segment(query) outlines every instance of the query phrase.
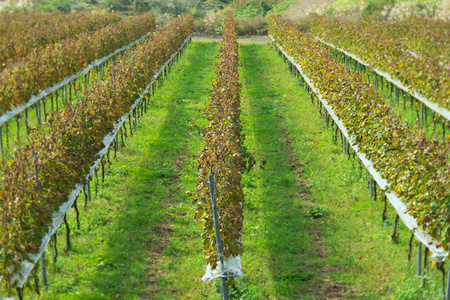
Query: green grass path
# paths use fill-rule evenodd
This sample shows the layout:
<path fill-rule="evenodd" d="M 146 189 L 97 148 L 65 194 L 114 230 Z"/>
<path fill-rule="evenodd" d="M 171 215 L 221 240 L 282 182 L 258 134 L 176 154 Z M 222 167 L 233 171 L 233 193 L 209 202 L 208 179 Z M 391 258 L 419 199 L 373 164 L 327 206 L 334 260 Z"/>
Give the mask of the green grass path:
<path fill-rule="evenodd" d="M 414 277 L 414 251 L 411 265 L 407 264 L 407 245 L 410 234 L 404 226 L 400 225 L 398 244 L 394 244 L 390 239 L 395 215 L 393 208 L 388 206 L 388 220 L 382 223 L 383 202 L 371 199 L 366 184 L 365 171 L 360 171 L 357 163 L 343 155 L 340 146 L 333 143 L 332 133 L 305 92 L 294 77 L 289 74 L 288 67 L 269 45 L 243 45 L 240 54 L 243 89 L 242 96 L 243 126 L 247 137 L 246 144 L 260 159 L 264 158 L 268 161 L 265 170 L 257 170 L 244 177 L 246 205 L 243 265 L 255 292 L 258 298 L 283 299 L 392 299 L 394 293 L 396 299 L 433 299 L 439 297 L 439 273 L 433 270 L 428 281 L 428 289 L 419 290 L 422 282 Z M 305 213 L 315 210 L 319 212 L 325 209 L 326 215 L 314 220 L 307 219 Z"/>
<path fill-rule="evenodd" d="M 51 290 L 42 298 L 51 299 L 162 299 L 185 298 L 185 294 L 176 295 L 198 287 L 204 290 L 210 287 L 201 284 L 204 262 L 193 216 L 194 208 L 185 194 L 186 190 L 195 188 L 196 171 L 194 158 L 201 147 L 201 138 L 197 132 L 190 130 L 189 122 L 196 121 L 203 126 L 205 122 L 201 111 L 209 99 L 210 88 L 213 77 L 213 65 L 218 49 L 218 43 L 194 43 L 188 48 L 180 62 L 176 64 L 170 76 L 152 99 L 153 103 L 148 112 L 140 121 L 136 132 L 126 142 L 126 147 L 122 148 L 112 166 L 107 168 L 106 181 L 100 186 L 99 193 L 90 204 L 87 212 L 81 214 L 81 230 L 76 229 L 73 213 L 71 217 L 73 249 L 69 256 L 63 255 L 64 238 L 62 229 L 59 237 L 60 259 L 49 271 Z M 186 248 L 186 243 L 192 243 L 191 248 Z M 47 257 L 51 257 L 54 251 L 49 251 Z"/>
<path fill-rule="evenodd" d="M 414 267 L 408 267 L 406 257 L 409 232 L 401 225 L 398 245 L 390 241 L 394 212 L 389 207 L 387 222 L 381 222 L 382 202 L 372 200 L 357 164 L 343 155 L 339 145 L 333 143 L 331 133 L 308 96 L 289 72 L 287 66 L 270 45 L 245 44 L 240 47 L 242 94 L 242 120 L 247 146 L 256 156 L 259 165 L 243 176 L 245 218 L 244 223 L 242 266 L 245 276 L 237 281 L 230 295 L 235 299 L 435 299 L 439 293 L 437 272 L 433 272 L 424 293 L 418 290 L 421 281 L 414 277 Z M 199 233 L 194 217 L 195 207 L 185 193 L 195 189 L 197 175 L 196 162 L 203 144 L 198 130 L 191 122 L 203 127 L 207 124 L 202 111 L 209 99 L 214 72 L 213 66 L 219 47 L 218 43 L 193 42 L 153 98 L 149 112 L 139 121 L 138 130 L 128 139 L 111 166 L 107 168 L 106 180 L 86 212 L 81 213 L 81 230 L 76 229 L 73 212 L 70 217 L 73 247 L 68 256 L 64 252 L 64 227 L 59 234 L 59 258 L 56 264 L 48 264 L 50 289 L 40 299 L 220 299 L 217 283 L 205 284 L 200 280 L 206 270 Z M 315 220 L 307 217 L 312 214 L 325 214 Z M 53 252 L 49 247 L 46 258 L 52 258 Z"/>

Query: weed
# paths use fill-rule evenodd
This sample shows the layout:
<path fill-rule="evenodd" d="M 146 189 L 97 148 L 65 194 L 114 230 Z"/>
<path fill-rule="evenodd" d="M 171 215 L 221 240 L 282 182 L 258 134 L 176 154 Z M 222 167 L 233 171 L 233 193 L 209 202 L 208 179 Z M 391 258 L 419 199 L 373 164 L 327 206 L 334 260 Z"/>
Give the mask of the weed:
<path fill-rule="evenodd" d="M 313 208 L 312 208 L 307 211 L 304 212 L 304 213 L 308 218 L 312 219 L 316 219 L 324 216 L 328 214 L 328 211 L 324 209 L 317 206 Z"/>
<path fill-rule="evenodd" d="M 289 273 L 285 274 L 282 274 L 274 277 L 275 280 L 278 281 L 290 281 L 301 282 L 305 282 L 309 280 L 313 277 L 313 274 L 309 273 Z"/>

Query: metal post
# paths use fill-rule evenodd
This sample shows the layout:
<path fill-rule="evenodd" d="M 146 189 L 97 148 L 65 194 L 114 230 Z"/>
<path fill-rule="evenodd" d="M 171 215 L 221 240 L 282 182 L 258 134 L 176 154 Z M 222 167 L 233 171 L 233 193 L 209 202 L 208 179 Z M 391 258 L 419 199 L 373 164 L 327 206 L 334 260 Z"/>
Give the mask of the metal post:
<path fill-rule="evenodd" d="M 4 156 L 3 141 L 3 129 L 1 125 L 0 127 L 0 145 L 2 158 L 2 160 Z"/>
<path fill-rule="evenodd" d="M 449 268 L 447 282 L 447 287 L 446 291 L 445 300 L 450 300 L 450 262 L 449 264 Z"/>
<path fill-rule="evenodd" d="M 394 94 L 394 102 L 397 103 L 399 102 L 397 98 L 397 88 L 394 84 L 393 88 Z"/>
<path fill-rule="evenodd" d="M 417 277 L 420 277 L 421 275 L 421 266 L 422 268 L 421 264 L 422 250 L 422 243 L 419 242 L 417 256 Z"/>
<path fill-rule="evenodd" d="M 40 102 L 39 100 L 36 104 L 36 111 L 38 122 L 38 126 L 40 129 L 41 123 L 42 125 L 41 116 L 41 107 Z"/>
<path fill-rule="evenodd" d="M 209 174 L 209 183 L 211 198 L 212 207 L 214 223 L 216 238 L 216 242 L 218 257 L 220 262 L 223 267 L 224 263 L 224 260 L 222 250 L 222 242 L 220 233 L 219 218 L 217 210 L 216 198 L 215 193 L 215 187 L 214 176 L 211 174 Z M 222 288 L 223 296 L 224 300 L 228 300 L 228 288 L 226 282 L 227 279 L 224 277 L 222 277 Z"/>
<path fill-rule="evenodd" d="M 422 128 L 424 125 L 424 106 L 422 102 L 420 105 L 420 124 Z"/>
<path fill-rule="evenodd" d="M 91 198 L 91 193 L 90 180 L 88 180 L 87 183 L 87 187 L 88 201 L 89 201 L 93 200 Z"/>
<path fill-rule="evenodd" d="M 45 249 L 41 257 L 41 270 L 43 282 L 45 288 L 49 287 L 48 286 L 47 281 L 47 275 L 45 265 Z"/>
<path fill-rule="evenodd" d="M 8 122 L 4 123 L 5 125 L 5 133 L 6 143 L 6 147 L 9 148 L 9 137 Z M 445 133 L 445 127 L 443 122 L 442 125 Z M 445 135 L 444 133 L 444 137 L 445 139 Z"/>
<path fill-rule="evenodd" d="M 345 155 L 346 152 L 346 139 L 344 135 L 342 137 L 343 151 Z"/>

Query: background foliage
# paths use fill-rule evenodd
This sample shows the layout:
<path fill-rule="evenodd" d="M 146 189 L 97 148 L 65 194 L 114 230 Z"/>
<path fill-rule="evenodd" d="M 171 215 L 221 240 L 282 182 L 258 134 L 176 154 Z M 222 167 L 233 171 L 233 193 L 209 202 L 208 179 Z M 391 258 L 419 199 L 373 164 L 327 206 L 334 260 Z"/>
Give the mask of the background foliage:
<path fill-rule="evenodd" d="M 167 14 L 173 16 L 188 12 L 192 9 L 196 9 L 198 15 L 203 16 L 209 11 L 214 11 L 225 8 L 232 0 L 75 0 L 40 0 L 18 1 L 13 0 L 3 6 L 3 10 L 12 12 L 19 11 L 26 11 L 49 12 L 59 11 L 68 12 L 74 11 L 95 9 L 99 8 L 122 12 L 126 14 L 138 14 L 143 12 L 152 11 L 158 14 Z M 2 6 L 0 6 L 0 10 L 2 10 Z"/>

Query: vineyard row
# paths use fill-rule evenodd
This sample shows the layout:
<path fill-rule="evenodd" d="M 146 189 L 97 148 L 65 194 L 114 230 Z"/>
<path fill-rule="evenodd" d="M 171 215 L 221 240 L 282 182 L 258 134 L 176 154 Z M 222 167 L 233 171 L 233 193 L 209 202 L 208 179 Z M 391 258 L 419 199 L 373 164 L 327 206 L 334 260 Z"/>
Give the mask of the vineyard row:
<path fill-rule="evenodd" d="M 3 188 L 0 192 L 1 199 L 4 204 L 0 230 L 2 237 L 0 273 L 3 279 L 2 286 L 6 292 L 13 293 L 22 278 L 19 274 L 27 270 L 26 265 L 37 263 L 30 254 L 39 253 L 42 249 L 43 238 L 47 236 L 47 243 L 52 232 L 50 227 L 53 222 L 53 217 L 59 213 L 60 218 L 66 202 L 73 189 L 80 191 L 82 186 L 86 184 L 93 169 L 99 162 L 103 164 L 101 156 L 108 152 L 107 143 L 117 146 L 119 126 L 125 122 L 127 116 L 130 123 L 137 111 L 136 107 L 150 86 L 154 89 L 158 69 L 162 70 L 175 56 L 176 51 L 185 44 L 192 31 L 192 15 L 183 15 L 166 28 L 153 34 L 149 42 L 141 44 L 134 52 L 129 54 L 110 68 L 107 79 L 90 88 L 83 99 L 76 105 L 69 104 L 51 120 L 52 130 L 49 136 L 45 137 L 37 132 L 31 136 L 32 143 L 16 152 L 14 160 L 7 163 L 4 172 Z M 129 115 L 132 110 L 133 116 Z"/>
<path fill-rule="evenodd" d="M 364 31 L 368 29 L 378 31 L 385 38 L 391 39 L 399 41 L 404 50 L 409 52 L 417 57 L 431 57 L 435 58 L 443 64 L 450 65 L 450 41 L 448 38 L 450 27 L 450 22 L 448 21 L 437 19 L 432 20 L 428 18 L 420 17 L 412 15 L 408 19 L 396 21 L 380 21 L 380 19 L 364 17 L 357 23 Z"/>
<path fill-rule="evenodd" d="M 147 13 L 106 27 L 94 33 L 86 33 L 80 34 L 75 38 L 70 38 L 56 44 L 49 45 L 40 52 L 32 53 L 18 62 L 17 66 L 4 69 L 0 75 L 0 112 L 4 113 L 33 100 L 28 100 L 37 94 L 52 85 L 63 80 L 67 76 L 79 72 L 91 62 L 104 56 L 109 54 L 115 50 L 124 46 L 139 38 L 155 29 L 154 17 L 153 13 Z"/>
<path fill-rule="evenodd" d="M 87 84 L 92 76 L 91 71 L 95 70 L 98 77 L 105 73 L 106 67 L 105 63 L 112 59 L 116 59 L 116 56 L 126 50 L 136 45 L 148 37 L 148 33 L 129 44 L 115 50 L 111 53 L 90 63 L 89 65 L 79 72 L 66 77 L 61 81 L 50 87 L 42 91 L 36 96 L 33 95 L 28 102 L 4 113 L 0 118 L 0 127 L 2 126 L 15 117 L 21 118 L 20 114 L 28 109 L 32 108 L 36 111 L 36 115 L 38 119 L 38 123 L 43 123 L 42 116 L 47 114 L 47 110 L 44 103 L 40 104 L 44 99 L 63 88 L 64 90 L 59 94 L 54 95 L 55 100 L 60 97 L 64 98 L 63 102 L 71 101 L 72 87 L 70 84 L 73 83 L 74 87 L 73 88 L 75 94 L 77 89 L 75 82 L 73 81 L 78 80 L 83 81 L 83 84 Z M 51 106 L 55 109 L 58 110 L 57 103 Z M 25 118 L 27 122 L 31 122 L 26 114 Z M 86 78 L 81 79 L 82 75 Z"/>
<path fill-rule="evenodd" d="M 336 114 L 333 109 L 328 103 L 327 99 L 323 97 L 312 81 L 304 73 L 300 65 L 298 65 L 292 57 L 288 54 L 272 39 L 279 51 L 279 53 L 289 60 L 290 64 L 298 70 L 302 79 L 307 85 L 320 102 L 320 104 L 324 109 L 323 114 L 327 122 L 330 123 L 330 117 L 332 118 L 334 123 L 343 135 L 342 138 L 343 148 L 344 152 L 349 153 L 349 149 L 346 147 L 352 147 L 355 153 L 371 175 L 371 180 L 375 181 L 382 190 L 386 190 L 389 184 L 373 166 L 373 162 L 368 159 L 363 153 L 359 152 L 359 147 L 354 143 L 354 138 L 350 136 L 346 127 Z M 449 253 L 442 248 L 438 247 L 439 243 L 435 242 L 427 232 L 418 228 L 416 220 L 406 213 L 406 206 L 393 192 L 386 192 L 385 195 L 395 209 L 397 214 L 405 224 L 423 244 L 427 245 L 431 251 L 439 260 L 443 260 Z M 371 186 L 371 192 L 373 192 L 376 187 L 375 186 Z M 319 108 L 322 115 L 322 107 Z M 314 96 L 312 96 L 312 100 L 314 103 Z"/>
<path fill-rule="evenodd" d="M 236 22 L 230 14 L 225 21 L 219 60 L 215 66 L 215 78 L 213 82 L 213 91 L 210 104 L 208 104 L 204 111 L 210 123 L 203 131 L 203 138 L 206 144 L 201 153 L 198 166 L 199 173 L 194 200 L 197 205 L 195 218 L 199 225 L 203 242 L 203 248 L 208 266 L 203 280 L 208 281 L 226 273 L 232 267 L 240 271 L 240 256 L 243 251 L 241 238 L 243 227 L 243 208 L 244 196 L 241 184 L 241 174 L 244 170 L 243 139 L 241 132 L 242 127 L 240 117 L 240 88 L 238 66 L 238 48 L 236 30 Z M 209 174 L 213 175 L 215 179 L 217 206 L 220 217 L 220 234 L 222 238 L 222 249 L 225 265 L 222 264 L 216 249 L 216 235 L 214 229 L 214 220 L 208 183 Z"/>
<path fill-rule="evenodd" d="M 328 43 L 354 54 L 366 62 L 365 63 L 387 74 L 392 78 L 402 83 L 403 86 L 426 98 L 429 102 L 433 102 L 448 111 L 450 108 L 450 69 L 446 65 L 434 57 L 424 54 L 420 57 L 410 51 L 406 51 L 400 40 L 395 40 L 381 33 L 375 29 L 369 26 L 365 26 L 363 21 L 355 25 L 349 22 L 340 21 L 317 16 L 312 20 L 310 30 L 312 34 L 327 42 Z"/>
<path fill-rule="evenodd" d="M 94 11 L 92 12 L 59 13 L 41 14 L 2 14 L 0 17 L 0 70 L 13 65 L 17 59 L 23 57 L 32 52 L 40 51 L 40 48 L 77 35 L 84 32 L 93 32 L 111 24 L 117 23 L 122 20 L 122 16 L 117 13 L 102 13 Z"/>
<path fill-rule="evenodd" d="M 415 16 L 409 18 L 401 21 L 381 21 L 374 19 L 367 18 L 360 22 L 360 27 L 376 29 L 385 37 L 400 41 L 405 50 L 418 57 L 431 57 L 435 58 L 443 64 L 450 66 L 450 41 L 448 38 L 450 27 L 450 22 L 437 19 L 433 20 L 426 18 Z"/>
<path fill-rule="evenodd" d="M 416 219 L 418 225 L 414 229 L 427 231 L 434 241 L 433 245 L 437 248 L 443 247 L 446 251 L 438 250 L 441 254 L 448 250 L 450 241 L 447 233 L 449 226 L 448 208 L 446 204 L 449 198 L 450 168 L 447 155 L 449 146 L 427 140 L 423 131 L 416 127 L 412 128 L 400 121 L 384 103 L 374 89 L 364 82 L 360 74 L 353 73 L 342 64 L 332 60 L 329 52 L 322 48 L 319 42 L 289 26 L 286 21 L 279 18 L 271 18 L 269 26 L 269 31 L 276 43 L 282 47 L 287 54 L 291 56 L 325 99 L 348 132 L 348 142 L 370 162 L 370 166 L 380 174 L 380 178 L 384 178 L 387 183 L 380 182 L 381 187 L 386 187 L 387 196 L 391 199 L 395 196 L 403 201 L 405 209 L 401 210 Z"/>
<path fill-rule="evenodd" d="M 109 65 L 127 50 L 133 47 L 149 36 L 145 35 L 129 44 L 115 50 L 114 52 L 91 63 L 81 71 L 65 78 L 60 82 L 51 87 L 44 90 L 36 96 L 32 96 L 29 102 L 5 113 L 0 118 L 0 148 L 2 160 L 10 157 L 12 151 L 11 146 L 22 145 L 22 140 L 20 136 L 23 134 L 29 135 L 33 126 L 39 128 L 43 125 L 47 125 L 47 119 L 53 112 L 62 109 L 65 103 L 70 102 L 79 97 L 83 94 L 92 82 L 105 76 Z"/>
<path fill-rule="evenodd" d="M 374 85 L 376 85 L 376 76 L 382 78 L 393 86 L 394 93 L 396 98 L 400 97 L 399 96 L 399 92 L 402 91 L 406 94 L 410 95 L 411 98 L 421 102 L 421 111 L 423 112 L 424 109 L 423 106 L 424 105 L 436 113 L 444 118 L 448 121 L 450 121 L 450 110 L 441 106 L 435 102 L 432 102 L 427 99 L 414 90 L 406 86 L 400 81 L 396 79 L 391 77 L 391 75 L 372 66 L 359 57 L 324 40 L 318 37 L 313 36 L 318 40 L 325 45 L 343 54 L 346 61 L 353 60 L 357 64 L 356 68 L 359 72 L 363 67 L 372 70 L 374 74 Z M 423 123 L 423 116 L 421 116 L 421 120 Z"/>

